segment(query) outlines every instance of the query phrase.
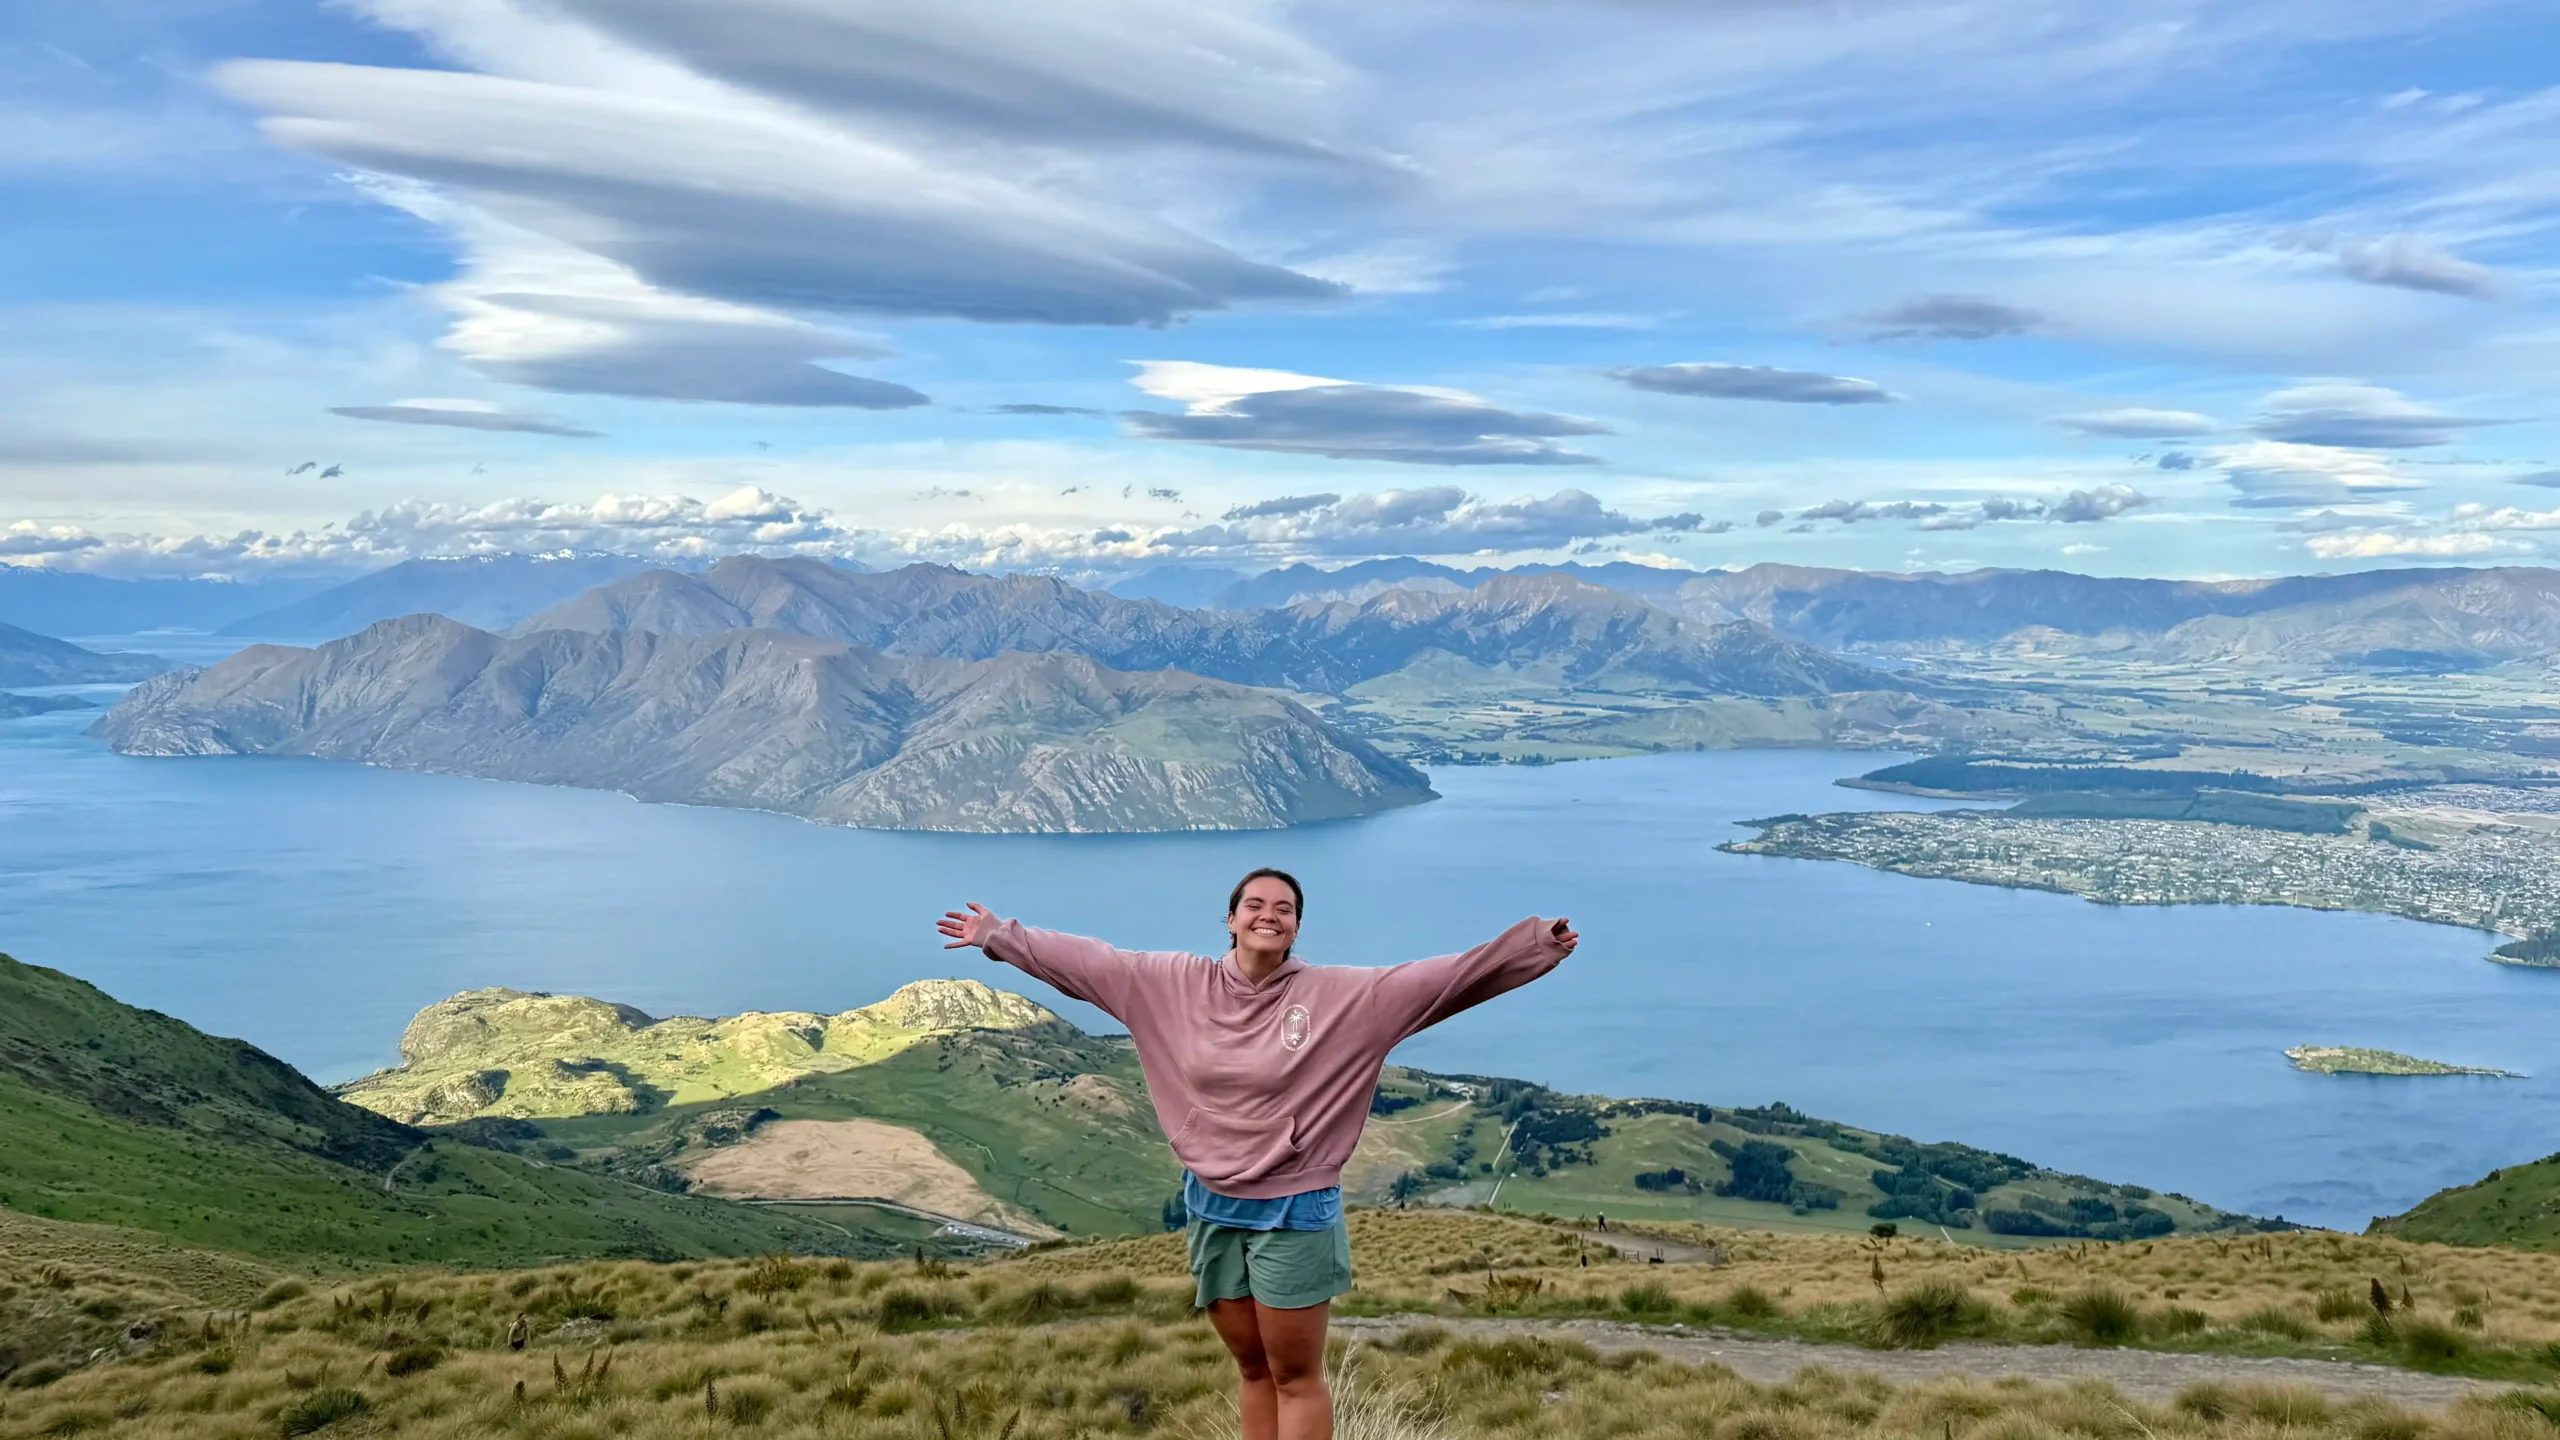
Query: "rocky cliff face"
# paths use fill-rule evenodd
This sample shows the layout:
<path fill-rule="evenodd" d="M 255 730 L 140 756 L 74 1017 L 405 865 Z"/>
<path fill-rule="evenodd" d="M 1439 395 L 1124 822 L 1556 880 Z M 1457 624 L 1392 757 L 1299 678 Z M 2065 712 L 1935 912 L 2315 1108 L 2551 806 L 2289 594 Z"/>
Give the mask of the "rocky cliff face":
<path fill-rule="evenodd" d="M 761 808 L 870 828 L 1054 832 L 1256 829 L 1356 815 L 1433 798 L 1425 777 L 1279 695 L 1173 671 L 1121 674 L 1080 655 L 1006 653 L 978 662 L 878 655 L 829 640 L 757 630 L 697 636 L 552 630 L 506 639 L 434 615 L 387 621 L 318 649 L 254 646 L 209 669 L 170 675 L 139 688 L 92 729 L 124 753 L 150 755 L 292 754 L 549 784 L 617 789 L 646 800 Z"/>

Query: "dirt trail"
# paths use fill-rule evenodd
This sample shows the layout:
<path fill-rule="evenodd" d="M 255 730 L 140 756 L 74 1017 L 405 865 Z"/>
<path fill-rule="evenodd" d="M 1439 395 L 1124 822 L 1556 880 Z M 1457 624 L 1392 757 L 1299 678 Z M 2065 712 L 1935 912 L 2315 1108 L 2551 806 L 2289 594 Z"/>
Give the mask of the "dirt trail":
<path fill-rule="evenodd" d="M 2371 1365 L 2301 1359 L 2264 1359 L 2120 1349 L 1954 1343 L 1934 1350 L 1889 1351 L 1748 1336 L 1700 1327 L 1650 1326 L 1608 1321 L 1343 1317 L 1332 1322 L 1345 1335 L 1382 1340 L 1414 1326 L 1440 1326 L 1467 1336 L 1540 1335 L 1577 1338 L 1604 1353 L 1642 1349 L 1688 1363 L 1716 1362 L 1757 1383 L 1782 1383 L 1809 1366 L 1876 1375 L 1896 1384 L 1921 1383 L 1957 1374 L 1992 1380 L 2011 1376 L 2056 1383 L 2085 1379 L 2106 1380 L 2131 1397 L 2163 1402 L 2194 1382 L 2304 1385 L 2341 1400 L 2377 1396 L 2411 1407 L 2436 1408 L 2466 1396 L 2499 1393 L 2513 1386 Z"/>

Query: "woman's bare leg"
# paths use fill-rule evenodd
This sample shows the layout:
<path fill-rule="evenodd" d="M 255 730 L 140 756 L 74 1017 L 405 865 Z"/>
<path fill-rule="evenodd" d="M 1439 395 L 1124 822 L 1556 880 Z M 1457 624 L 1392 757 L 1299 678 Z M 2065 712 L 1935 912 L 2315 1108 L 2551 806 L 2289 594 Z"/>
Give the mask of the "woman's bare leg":
<path fill-rule="evenodd" d="M 1270 1386 L 1276 1397 L 1276 1434 L 1272 1440 L 1332 1440 L 1333 1414 L 1324 1374 L 1329 1302 L 1297 1309 L 1277 1309 L 1254 1301 L 1254 1318 Z"/>
<path fill-rule="evenodd" d="M 1240 1375 L 1239 1402 L 1243 1440 L 1280 1440 L 1278 1393 L 1258 1322 L 1257 1303 L 1248 1298 L 1213 1300 L 1207 1311 L 1212 1326 L 1233 1355 Z"/>

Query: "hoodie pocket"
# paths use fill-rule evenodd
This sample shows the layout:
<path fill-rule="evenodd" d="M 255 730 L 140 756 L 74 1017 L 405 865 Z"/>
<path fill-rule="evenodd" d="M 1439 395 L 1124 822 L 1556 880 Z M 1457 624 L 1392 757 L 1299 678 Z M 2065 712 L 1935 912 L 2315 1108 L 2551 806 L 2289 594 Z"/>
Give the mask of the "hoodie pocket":
<path fill-rule="evenodd" d="M 1169 1141 L 1177 1157 L 1205 1182 L 1253 1182 L 1292 1169 L 1299 1152 L 1293 1116 L 1246 1119 L 1194 1107 Z"/>

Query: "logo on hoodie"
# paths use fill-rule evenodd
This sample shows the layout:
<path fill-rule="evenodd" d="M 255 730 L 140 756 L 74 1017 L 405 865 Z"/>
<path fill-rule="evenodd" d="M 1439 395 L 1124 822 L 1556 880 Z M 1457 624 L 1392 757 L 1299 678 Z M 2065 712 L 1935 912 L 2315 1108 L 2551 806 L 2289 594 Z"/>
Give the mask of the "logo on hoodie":
<path fill-rule="evenodd" d="M 1281 1038 L 1284 1048 L 1294 1052 L 1302 1047 L 1310 1037 L 1312 1028 L 1312 1015 L 1305 1005 L 1293 1004 L 1284 1012 Z"/>

